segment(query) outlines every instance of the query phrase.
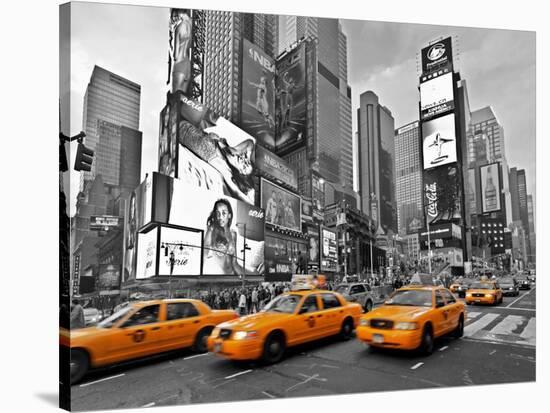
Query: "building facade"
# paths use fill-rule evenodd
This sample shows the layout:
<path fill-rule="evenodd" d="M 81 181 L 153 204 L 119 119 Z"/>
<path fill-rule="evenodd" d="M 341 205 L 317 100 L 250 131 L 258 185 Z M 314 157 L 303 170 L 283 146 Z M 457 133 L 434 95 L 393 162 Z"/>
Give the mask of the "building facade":
<path fill-rule="evenodd" d="M 361 204 L 361 210 L 377 223 L 377 228 L 384 233 L 390 231 L 397 232 L 397 221 L 394 173 L 395 169 L 394 120 L 390 110 L 380 104 L 378 96 L 372 90 L 360 94 L 360 106 L 358 110 L 358 163 L 359 189 Z"/>

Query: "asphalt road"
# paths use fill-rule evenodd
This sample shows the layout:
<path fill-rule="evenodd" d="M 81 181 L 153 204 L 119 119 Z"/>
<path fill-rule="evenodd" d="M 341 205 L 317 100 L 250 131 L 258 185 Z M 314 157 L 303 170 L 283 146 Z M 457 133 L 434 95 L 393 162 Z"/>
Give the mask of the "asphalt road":
<path fill-rule="evenodd" d="M 112 367 L 90 373 L 82 382 L 71 387 L 73 410 L 90 410 L 236 401 L 354 393 L 524 382 L 535 380 L 535 289 L 521 292 L 520 297 L 506 297 L 500 306 L 467 306 L 467 319 L 464 338 L 458 340 L 446 337 L 436 340 L 436 347 L 432 356 L 424 357 L 406 352 L 371 350 L 355 339 L 345 342 L 329 339 L 290 349 L 284 360 L 274 366 L 264 366 L 254 363 L 235 363 L 211 354 L 195 354 L 189 351 L 178 352 Z"/>

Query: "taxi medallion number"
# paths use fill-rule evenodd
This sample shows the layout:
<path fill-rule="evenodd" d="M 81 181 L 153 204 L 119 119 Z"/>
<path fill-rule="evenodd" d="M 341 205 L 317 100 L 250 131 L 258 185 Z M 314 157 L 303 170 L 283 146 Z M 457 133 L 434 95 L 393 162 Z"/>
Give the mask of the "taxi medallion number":
<path fill-rule="evenodd" d="M 374 343 L 382 343 L 384 342 L 384 338 L 383 335 L 379 334 L 374 334 L 372 339 Z"/>

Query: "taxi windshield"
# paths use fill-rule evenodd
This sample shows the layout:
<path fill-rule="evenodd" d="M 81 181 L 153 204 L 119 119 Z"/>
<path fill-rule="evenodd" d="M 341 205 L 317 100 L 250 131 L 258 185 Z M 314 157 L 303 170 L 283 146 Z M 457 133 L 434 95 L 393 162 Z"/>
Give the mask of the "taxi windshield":
<path fill-rule="evenodd" d="M 500 280 L 500 284 L 514 284 L 514 279 L 512 278 L 504 278 Z"/>
<path fill-rule="evenodd" d="M 274 299 L 264 307 L 263 311 L 272 312 L 293 313 L 295 309 L 301 298 L 301 295 L 291 294 L 289 295 L 283 295 L 279 296 Z"/>
<path fill-rule="evenodd" d="M 129 312 L 134 308 L 131 306 L 126 306 L 100 322 L 97 325 L 97 327 L 104 328 L 110 328 L 115 324 Z"/>
<path fill-rule="evenodd" d="M 401 290 L 396 292 L 386 301 L 386 305 L 413 306 L 432 307 L 432 291 L 416 290 Z"/>
<path fill-rule="evenodd" d="M 340 285 L 336 287 L 334 291 L 335 291 L 342 294 L 345 293 L 347 293 L 349 286 L 347 285 Z"/>
<path fill-rule="evenodd" d="M 494 288 L 493 284 L 489 283 L 475 282 L 470 285 L 470 289 L 484 289 L 489 290 L 494 289 Z"/>

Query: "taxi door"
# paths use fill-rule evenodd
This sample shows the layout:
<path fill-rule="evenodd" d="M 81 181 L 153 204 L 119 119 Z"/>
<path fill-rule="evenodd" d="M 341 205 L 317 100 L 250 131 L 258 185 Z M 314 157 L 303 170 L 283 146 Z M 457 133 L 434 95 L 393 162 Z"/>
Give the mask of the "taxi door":
<path fill-rule="evenodd" d="M 445 300 L 446 304 L 445 308 L 448 312 L 447 315 L 448 315 L 446 327 L 446 332 L 449 332 L 453 330 L 457 327 L 460 315 L 460 307 L 456 301 L 454 297 L 450 292 L 446 290 L 442 290 L 441 292 Z"/>
<path fill-rule="evenodd" d="M 317 294 L 310 294 L 305 297 L 298 311 L 289 322 L 289 327 L 288 331 L 289 335 L 289 342 L 293 345 L 309 341 L 321 337 L 321 326 L 323 315 L 321 311 L 320 300 Z"/>
<path fill-rule="evenodd" d="M 322 322 L 323 328 L 322 332 L 323 336 L 328 336 L 336 334 L 340 331 L 345 314 L 345 310 L 336 296 L 332 293 L 322 293 L 321 297 L 323 309 L 322 314 L 323 315 Z"/>
<path fill-rule="evenodd" d="M 189 347 L 193 345 L 196 335 L 202 327 L 204 318 L 194 304 L 190 302 L 168 302 L 166 305 L 166 317 L 164 339 L 165 337 L 164 347 L 173 348 Z"/>
<path fill-rule="evenodd" d="M 448 327 L 449 323 L 448 321 L 449 317 L 449 309 L 440 290 L 434 291 L 435 297 L 435 308 L 432 309 L 432 315 L 431 320 L 433 324 L 434 328 L 434 337 L 438 337 L 445 333 Z"/>
<path fill-rule="evenodd" d="M 160 319 L 160 304 L 155 304 L 140 308 L 134 313 L 120 326 L 114 329 L 108 347 L 108 353 L 106 358 L 112 361 L 124 360 L 155 353 L 161 340 L 162 328 L 162 322 Z"/>

